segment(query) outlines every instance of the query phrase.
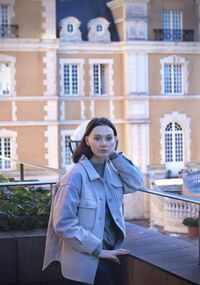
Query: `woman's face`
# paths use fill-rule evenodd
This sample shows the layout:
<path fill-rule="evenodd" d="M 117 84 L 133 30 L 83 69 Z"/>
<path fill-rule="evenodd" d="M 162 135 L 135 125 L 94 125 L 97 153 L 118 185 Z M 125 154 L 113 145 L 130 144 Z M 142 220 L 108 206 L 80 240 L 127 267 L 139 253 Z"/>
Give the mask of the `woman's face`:
<path fill-rule="evenodd" d="M 86 143 L 91 149 L 93 153 L 93 155 L 92 160 L 98 162 L 103 162 L 108 155 L 114 150 L 116 142 L 116 138 L 115 138 L 113 130 L 108 126 L 104 125 L 106 126 L 98 126 L 94 128 L 91 132 L 89 136 L 86 136 Z"/>

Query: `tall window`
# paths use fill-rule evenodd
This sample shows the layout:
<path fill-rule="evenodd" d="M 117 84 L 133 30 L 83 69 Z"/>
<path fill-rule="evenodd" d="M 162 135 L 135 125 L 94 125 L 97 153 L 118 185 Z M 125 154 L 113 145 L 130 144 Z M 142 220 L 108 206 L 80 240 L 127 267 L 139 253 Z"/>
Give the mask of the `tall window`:
<path fill-rule="evenodd" d="M 168 162 L 182 162 L 183 160 L 183 132 L 182 128 L 179 124 L 175 122 L 176 123 L 170 123 L 166 126 L 165 131 L 165 161 Z"/>
<path fill-rule="evenodd" d="M 71 152 L 69 144 L 70 136 L 68 135 L 67 134 L 64 138 L 65 142 L 64 143 L 64 153 L 65 159 L 64 157 L 65 165 L 70 165 L 72 163 Z"/>
<path fill-rule="evenodd" d="M 8 35 L 8 31 L 9 17 L 9 12 L 8 5 L 0 5 L 0 37 L 4 37 L 4 36 Z"/>
<path fill-rule="evenodd" d="M 163 13 L 163 22 L 164 36 L 164 40 L 168 40 L 166 41 L 172 40 L 170 41 L 182 40 L 182 35 L 181 31 L 182 27 L 182 12 L 177 10 L 164 10 Z"/>
<path fill-rule="evenodd" d="M 74 64 L 64 64 L 64 71 L 63 69 L 64 77 L 63 75 L 64 83 L 63 81 L 64 86 L 63 87 L 64 95 L 68 95 L 70 96 L 77 95 L 79 94 L 78 73 L 78 65 Z"/>
<path fill-rule="evenodd" d="M 94 95 L 105 95 L 106 93 L 106 68 L 105 64 L 94 64 L 93 67 L 93 87 Z"/>
<path fill-rule="evenodd" d="M 11 76 L 10 65 L 9 63 L 1 62 L 0 63 L 0 96 L 9 95 L 10 95 L 11 91 Z"/>
<path fill-rule="evenodd" d="M 183 68 L 182 64 L 164 64 L 164 93 L 167 94 L 183 94 L 183 77 L 182 72 L 183 74 Z"/>
<path fill-rule="evenodd" d="M 11 139 L 9 138 L 4 137 L 0 138 L 0 156 L 3 156 L 9 158 L 11 157 Z M 1 159 L 0 160 L 0 169 L 2 170 L 6 170 L 11 169 L 11 162 L 9 160 Z"/>

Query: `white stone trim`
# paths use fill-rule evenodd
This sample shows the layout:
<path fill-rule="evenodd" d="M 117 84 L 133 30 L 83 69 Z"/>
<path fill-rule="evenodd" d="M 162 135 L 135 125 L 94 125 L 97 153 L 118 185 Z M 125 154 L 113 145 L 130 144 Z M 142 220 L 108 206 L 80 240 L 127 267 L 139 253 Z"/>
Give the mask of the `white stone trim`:
<path fill-rule="evenodd" d="M 9 96 L 9 97 L 12 96 L 16 96 L 16 66 L 15 68 L 16 59 L 15 57 L 6 55 L 7 54 L 0 54 L 0 62 L 5 62 L 10 64 L 11 80 L 11 92 Z"/>
<path fill-rule="evenodd" d="M 126 67 L 125 71 L 126 85 L 127 86 L 126 93 L 127 96 L 136 94 L 139 95 L 143 95 L 148 94 L 148 55 L 144 53 L 132 53 L 130 52 L 125 55 L 125 63 Z"/>
<path fill-rule="evenodd" d="M 46 55 L 43 59 L 43 64 L 44 62 L 46 66 L 47 67 L 43 68 L 43 72 L 46 76 L 46 78 L 43 82 L 46 87 L 46 89 L 44 93 L 44 96 L 56 96 L 56 81 L 57 75 L 56 77 L 57 71 L 57 58 L 56 51 L 48 51 L 47 50 Z"/>
<path fill-rule="evenodd" d="M 110 117 L 113 121 L 115 118 L 115 112 L 114 114 L 115 110 L 115 107 L 112 99 L 111 101 L 110 99 L 109 103 L 109 107 Z"/>
<path fill-rule="evenodd" d="M 12 106 L 11 104 L 12 108 L 12 121 L 15 121 L 16 123 L 17 119 L 17 108 L 16 101 L 12 101 Z"/>
<path fill-rule="evenodd" d="M 70 138 L 73 134 L 75 130 L 61 130 L 61 168 L 66 170 L 69 166 L 67 165 L 65 165 L 65 159 L 64 161 L 65 153 L 65 136 L 70 136 Z"/>
<path fill-rule="evenodd" d="M 65 64 L 76 64 L 79 66 L 78 73 L 78 86 L 79 90 L 78 94 L 79 96 L 83 96 L 86 94 L 84 93 L 85 81 L 83 80 L 84 66 L 85 60 L 83 59 L 72 58 L 68 59 L 63 58 L 59 60 L 59 65 L 60 83 L 60 96 L 66 97 L 68 96 L 64 95 L 63 82 L 64 82 L 63 77 L 63 68 Z"/>
<path fill-rule="evenodd" d="M 177 112 L 172 112 L 172 113 L 164 115 L 161 119 L 160 117 L 160 125 L 161 123 L 160 130 L 160 138 L 161 152 L 160 150 L 161 158 L 161 164 L 164 164 L 165 162 L 165 129 L 168 124 L 172 122 L 176 122 L 180 124 L 183 129 L 184 138 L 183 142 L 184 146 L 184 162 L 190 162 L 191 156 L 191 151 L 190 147 L 191 143 L 191 127 L 190 125 L 191 119 L 184 114 Z"/>
<path fill-rule="evenodd" d="M 45 121 L 57 121 L 58 115 L 58 101 L 53 100 L 49 100 L 48 102 L 47 100 L 47 104 L 44 107 L 44 112 L 45 110 L 46 114 L 44 118 Z"/>
<path fill-rule="evenodd" d="M 44 135 L 46 138 L 45 147 L 46 151 L 45 158 L 48 162 L 48 166 L 54 168 L 58 169 L 59 167 L 59 162 L 58 164 L 59 159 L 58 150 L 58 128 L 57 126 L 49 125 L 48 124 L 47 129 L 44 133 Z"/>
<path fill-rule="evenodd" d="M 43 39 L 55 39 L 56 37 L 56 1 L 54 0 L 42 0 L 42 6 L 44 7 L 44 11 L 42 13 L 43 19 L 44 17 L 44 23 L 43 21 L 42 26 L 45 32 L 44 33 L 42 36 Z"/>
<path fill-rule="evenodd" d="M 113 86 L 114 88 L 114 82 L 113 78 L 114 76 L 113 63 L 114 63 L 113 59 L 97 58 L 95 59 L 89 59 L 89 63 L 90 67 L 89 69 L 90 81 L 90 94 L 92 97 L 94 93 L 93 88 L 93 65 L 96 64 L 104 64 L 108 66 L 108 71 L 106 81 L 108 85 L 106 86 L 108 91 L 108 96 L 114 96 L 114 91 Z"/>
<path fill-rule="evenodd" d="M 82 120 L 86 119 L 85 112 L 86 108 L 85 105 L 85 101 L 81 100 L 80 102 L 81 112 L 81 118 Z"/>
<path fill-rule="evenodd" d="M 149 163 L 149 125 L 147 124 L 129 124 L 128 126 L 127 133 L 128 137 L 127 142 L 128 153 L 129 157 L 133 160 L 133 163 L 139 166 L 142 170 L 142 171 L 146 171 L 146 167 Z"/>
<path fill-rule="evenodd" d="M 91 118 L 95 117 L 95 109 L 94 100 L 91 100 L 90 103 L 90 109 L 89 107 L 90 110 Z"/>
<path fill-rule="evenodd" d="M 161 94 L 164 95 L 164 64 L 182 64 L 183 66 L 183 83 L 182 81 L 183 87 L 183 95 L 188 95 L 189 89 L 189 61 L 185 58 L 180 56 L 174 55 L 171 56 L 162 58 L 160 60 L 161 70 L 160 68 L 161 83 L 160 81 L 161 87 Z"/>
<path fill-rule="evenodd" d="M 62 101 L 60 104 L 60 120 L 63 121 L 65 120 L 65 101 Z"/>
<path fill-rule="evenodd" d="M 89 21 L 87 27 L 88 25 L 88 38 L 89 42 L 110 42 L 111 40 L 110 33 L 108 29 L 110 24 L 105 18 L 101 17 L 98 17 Z M 96 29 L 98 25 L 101 25 L 102 29 L 102 31 L 96 31 Z"/>
<path fill-rule="evenodd" d="M 18 160 L 17 151 L 18 147 L 17 142 L 17 132 L 15 131 L 11 131 L 4 128 L 2 129 L 0 129 L 0 136 L 1 138 L 5 138 L 6 137 L 11 139 L 11 159 Z M 16 170 L 17 166 L 17 163 L 15 161 L 11 161 L 11 169 L 4 169 L 6 170 L 5 171 Z M 0 170 L 3 172 L 4 170 Z"/>
<path fill-rule="evenodd" d="M 80 29 L 81 22 L 76 18 L 71 16 L 66 18 L 65 18 L 61 20 L 59 25 L 60 27 L 60 33 L 59 31 L 60 40 L 66 42 L 80 42 L 82 41 L 82 37 Z M 71 32 L 67 31 L 67 27 L 68 25 L 72 25 L 73 27 L 73 31 Z"/>
<path fill-rule="evenodd" d="M 144 119 L 149 120 L 149 102 L 147 101 L 129 101 L 131 100 L 127 101 L 127 108 L 126 106 L 127 111 L 127 115 L 128 119 Z"/>

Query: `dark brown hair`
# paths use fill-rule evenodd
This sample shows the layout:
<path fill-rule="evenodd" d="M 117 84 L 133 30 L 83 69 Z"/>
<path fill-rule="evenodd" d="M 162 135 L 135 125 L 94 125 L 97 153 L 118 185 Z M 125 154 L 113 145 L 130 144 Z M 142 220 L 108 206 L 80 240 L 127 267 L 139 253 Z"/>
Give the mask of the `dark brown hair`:
<path fill-rule="evenodd" d="M 106 126 L 110 127 L 113 131 L 115 137 L 117 137 L 117 132 L 115 127 L 112 122 L 108 119 L 103 117 L 99 118 L 93 118 L 88 124 L 86 128 L 86 130 L 83 136 L 83 137 L 75 150 L 72 156 L 73 162 L 76 163 L 80 160 L 81 156 L 84 155 L 89 159 L 93 156 L 93 152 L 91 150 L 90 146 L 87 145 L 85 139 L 85 137 L 89 136 L 93 129 L 98 126 Z"/>

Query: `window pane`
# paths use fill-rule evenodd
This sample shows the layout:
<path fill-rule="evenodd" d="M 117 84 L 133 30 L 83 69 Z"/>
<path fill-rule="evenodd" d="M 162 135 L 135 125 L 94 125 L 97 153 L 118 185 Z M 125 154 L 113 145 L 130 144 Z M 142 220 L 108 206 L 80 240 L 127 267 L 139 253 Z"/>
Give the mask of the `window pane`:
<path fill-rule="evenodd" d="M 173 68 L 174 70 L 173 75 L 174 73 L 174 93 L 182 94 L 182 66 L 179 64 L 174 64 Z"/>
<path fill-rule="evenodd" d="M 71 154 L 71 152 L 69 144 L 70 136 L 65 136 L 65 151 L 64 149 L 65 153 L 65 165 L 68 165 L 72 163 Z"/>
<path fill-rule="evenodd" d="M 7 63 L 2 62 L 1 64 L 0 62 L 0 95 L 8 95 L 10 94 L 11 84 L 11 78 L 10 65 Z"/>
<path fill-rule="evenodd" d="M 172 80 L 171 65 L 169 64 L 165 64 L 164 67 L 164 92 L 166 93 L 170 93 L 171 95 L 172 91 L 172 82 L 171 78 Z"/>
<path fill-rule="evenodd" d="M 181 11 L 175 10 L 164 10 L 163 13 L 163 22 L 164 36 L 164 40 L 171 40 L 173 41 L 182 39 L 181 30 Z"/>
<path fill-rule="evenodd" d="M 11 145 L 10 138 L 0 138 L 0 155 L 5 157 L 10 158 L 11 156 Z M 11 167 L 11 162 L 8 160 L 0 159 L 0 169 L 10 169 Z"/>
<path fill-rule="evenodd" d="M 168 133 L 166 133 L 165 136 L 165 158 L 166 162 L 172 162 L 173 160 L 172 144 L 172 134 Z"/>
<path fill-rule="evenodd" d="M 182 162 L 183 160 L 183 131 L 181 126 L 177 123 L 169 123 L 165 129 L 165 158 L 166 162 Z"/>
<path fill-rule="evenodd" d="M 64 67 L 64 85 L 63 87 L 64 91 L 64 95 L 78 95 L 78 67 L 77 65 L 65 64 Z"/>
<path fill-rule="evenodd" d="M 94 64 L 93 67 L 93 83 L 94 95 L 102 95 L 106 94 L 106 82 L 105 69 L 105 65 L 101 64 Z"/>
<path fill-rule="evenodd" d="M 6 5 L 0 5 L 0 28 L 1 26 L 0 32 L 0 36 L 3 37 L 7 35 L 8 35 L 8 27 L 9 21 L 8 6 Z"/>

